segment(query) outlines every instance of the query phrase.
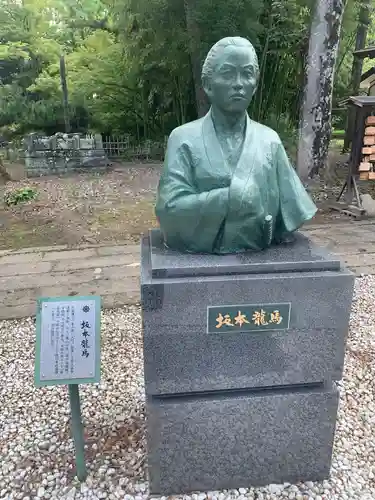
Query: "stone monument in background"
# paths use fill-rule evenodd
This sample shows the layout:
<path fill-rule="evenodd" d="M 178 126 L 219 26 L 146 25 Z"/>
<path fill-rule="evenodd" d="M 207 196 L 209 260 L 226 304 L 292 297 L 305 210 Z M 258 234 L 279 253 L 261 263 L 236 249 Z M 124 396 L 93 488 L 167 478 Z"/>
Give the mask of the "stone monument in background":
<path fill-rule="evenodd" d="M 213 490 L 308 480 L 321 480 L 329 476 L 339 397 L 336 381 L 341 379 L 353 289 L 354 277 L 340 262 L 295 231 L 315 214 L 316 209 L 290 163 L 278 135 L 270 129 L 252 121 L 246 111 L 257 87 L 259 72 L 256 54 L 249 41 L 237 37 L 220 40 L 209 52 L 202 71 L 203 86 L 211 102 L 211 109 L 206 117 L 173 130 L 169 139 L 164 169 L 160 180 L 156 208 L 161 230 L 151 231 L 142 241 L 141 279 L 150 491 L 154 494 L 169 494 L 195 490 Z"/>
<path fill-rule="evenodd" d="M 111 164 L 104 150 L 102 138 L 99 133 L 94 136 L 82 137 L 78 134 L 70 134 L 58 133 L 49 137 L 40 136 L 37 134 L 33 133 L 24 138 L 25 160 L 25 164 L 27 176 L 32 177 L 46 175 L 60 175 L 72 172 L 101 171 L 107 170 Z"/>

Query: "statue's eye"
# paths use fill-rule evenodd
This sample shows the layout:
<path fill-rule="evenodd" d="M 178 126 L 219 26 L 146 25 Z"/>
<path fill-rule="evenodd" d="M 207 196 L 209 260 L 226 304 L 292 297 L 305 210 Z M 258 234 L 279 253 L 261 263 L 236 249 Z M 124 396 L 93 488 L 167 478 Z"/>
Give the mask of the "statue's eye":
<path fill-rule="evenodd" d="M 225 70 L 221 72 L 221 74 L 224 78 L 228 79 L 231 78 L 232 74 L 232 71 L 230 70 Z"/>

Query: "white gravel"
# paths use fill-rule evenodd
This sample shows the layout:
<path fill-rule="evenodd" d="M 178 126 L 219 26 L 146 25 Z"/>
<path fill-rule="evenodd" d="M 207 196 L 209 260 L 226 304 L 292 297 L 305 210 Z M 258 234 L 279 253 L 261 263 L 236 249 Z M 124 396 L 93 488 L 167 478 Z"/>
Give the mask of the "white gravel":
<path fill-rule="evenodd" d="M 145 467 L 144 408 L 140 311 L 137 307 L 131 307 L 113 311 L 106 311 L 102 317 L 102 383 L 98 386 L 81 386 L 81 395 L 86 434 L 86 454 L 90 474 L 85 484 L 80 484 L 73 474 L 74 455 L 69 426 L 69 407 L 66 387 L 37 389 L 33 386 L 34 342 L 35 327 L 32 319 L 0 322 L 0 499 L 106 499 L 142 500 L 149 498 Z M 279 498 L 301 500 L 375 500 L 375 276 L 357 279 L 344 379 L 342 385 L 341 402 L 331 478 L 323 483 L 273 485 L 263 488 L 201 493 L 176 497 L 193 500 L 225 500 L 229 498 L 263 500 Z"/>

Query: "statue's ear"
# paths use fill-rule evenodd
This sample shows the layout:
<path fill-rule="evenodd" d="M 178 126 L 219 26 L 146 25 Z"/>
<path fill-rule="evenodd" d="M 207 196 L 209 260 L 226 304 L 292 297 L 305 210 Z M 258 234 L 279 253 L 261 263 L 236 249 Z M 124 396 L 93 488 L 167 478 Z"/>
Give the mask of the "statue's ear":
<path fill-rule="evenodd" d="M 202 77 L 202 87 L 204 90 L 208 98 L 210 99 L 212 92 L 211 79 L 206 76 L 207 77 Z"/>

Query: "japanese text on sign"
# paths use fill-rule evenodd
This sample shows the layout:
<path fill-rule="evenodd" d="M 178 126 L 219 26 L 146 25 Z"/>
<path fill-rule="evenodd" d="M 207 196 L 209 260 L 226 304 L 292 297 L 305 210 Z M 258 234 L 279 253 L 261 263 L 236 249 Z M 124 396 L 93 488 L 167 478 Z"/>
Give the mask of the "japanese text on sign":
<path fill-rule="evenodd" d="M 262 309 L 254 312 L 251 318 L 251 322 L 255 325 L 259 326 L 263 325 L 267 325 L 271 323 L 276 324 L 282 324 L 283 318 L 278 310 L 275 310 L 268 314 Z M 237 315 L 232 319 L 228 313 L 223 316 L 221 312 L 216 319 L 217 324 L 215 328 L 220 328 L 224 325 L 233 326 L 239 325 L 241 327 L 245 324 L 250 324 L 250 322 L 247 318 L 246 315 L 241 313 L 241 311 L 238 311 Z"/>
<path fill-rule="evenodd" d="M 243 331 L 276 330 L 289 328 L 290 314 L 290 304 L 270 305 L 246 305 L 238 306 L 208 307 L 208 324 L 207 326 L 208 332 L 213 333 L 217 331 Z"/>
<path fill-rule="evenodd" d="M 89 298 L 78 297 L 68 300 L 40 299 L 39 324 L 37 334 L 37 359 L 36 376 L 37 380 L 55 383 L 59 381 L 70 381 L 86 379 L 93 379 L 98 376 L 97 363 L 100 357 L 99 349 L 100 345 L 98 341 L 100 329 L 97 318 L 97 312 L 100 307 L 100 299 L 95 297 Z"/>
<path fill-rule="evenodd" d="M 91 327 L 90 326 L 89 322 L 85 321 L 82 321 L 81 324 L 82 341 L 81 342 L 82 352 L 82 356 L 88 358 L 90 354 L 89 351 L 90 350 L 89 341 L 90 334 L 89 331 Z"/>

